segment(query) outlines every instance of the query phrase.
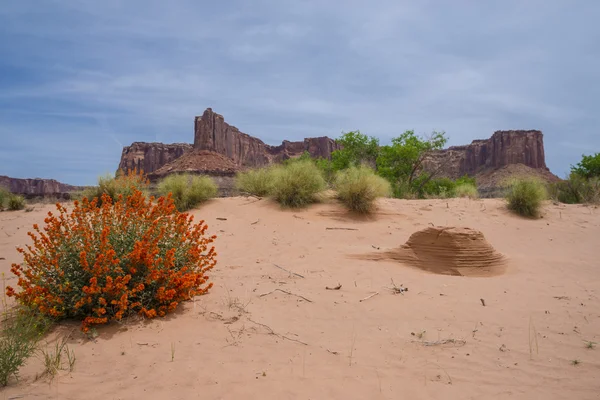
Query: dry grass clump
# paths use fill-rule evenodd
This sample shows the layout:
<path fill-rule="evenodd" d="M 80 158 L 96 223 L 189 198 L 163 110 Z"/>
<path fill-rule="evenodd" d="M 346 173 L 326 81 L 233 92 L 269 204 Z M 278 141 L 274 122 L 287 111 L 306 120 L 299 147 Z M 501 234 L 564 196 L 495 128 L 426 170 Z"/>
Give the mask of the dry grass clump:
<path fill-rule="evenodd" d="M 11 377 L 18 378 L 19 369 L 24 366 L 28 358 L 32 356 L 38 349 L 38 342 L 51 325 L 51 320 L 24 307 L 16 307 L 2 312 L 2 319 L 0 333 L 0 386 L 7 386 Z"/>
<path fill-rule="evenodd" d="M 149 181 L 144 177 L 142 173 L 135 170 L 131 170 L 126 174 L 121 173 L 114 177 L 108 174 L 99 178 L 97 186 L 87 188 L 82 191 L 79 195 L 74 197 L 87 198 L 90 202 L 96 198 L 99 206 L 102 205 L 102 199 L 104 194 L 109 196 L 113 203 L 118 200 L 120 195 L 126 198 L 132 195 L 136 191 L 141 191 L 146 197 L 149 192 Z"/>
<path fill-rule="evenodd" d="M 458 184 L 454 189 L 454 193 L 455 197 L 466 198 L 476 199 L 479 198 L 479 194 L 476 186 L 468 183 Z"/>
<path fill-rule="evenodd" d="M 273 189 L 274 179 L 273 168 L 258 168 L 238 173 L 235 180 L 236 187 L 240 192 L 251 195 L 262 197 L 269 195 Z"/>
<path fill-rule="evenodd" d="M 189 210 L 206 201 L 217 196 L 218 188 L 212 177 L 186 174 L 175 174 L 168 176 L 159 182 L 158 187 L 159 195 L 166 196 L 170 193 L 174 201 L 177 210 L 181 212 Z"/>
<path fill-rule="evenodd" d="M 26 204 L 25 199 L 23 196 L 11 193 L 9 190 L 3 187 L 0 187 L 0 210 L 6 209 L 11 211 L 24 209 Z"/>
<path fill-rule="evenodd" d="M 392 192 L 390 183 L 385 179 L 379 176 L 370 168 L 365 166 L 359 167 L 351 167 L 341 171 L 337 174 L 334 185 L 337 192 L 338 199 L 350 210 L 359 213 L 366 214 L 372 212 L 376 198 L 389 196 Z"/>
<path fill-rule="evenodd" d="M 522 216 L 529 217 L 535 217 L 539 216 L 542 204 L 548 197 L 546 186 L 539 180 L 532 178 L 520 178 L 509 181 L 506 194 L 506 199 L 510 210 Z"/>
<path fill-rule="evenodd" d="M 278 203 L 285 207 L 303 207 L 318 200 L 317 195 L 326 189 L 326 183 L 321 171 L 311 160 L 302 160 L 283 166 L 273 167 L 271 171 L 273 178 L 273 185 L 270 194 Z"/>

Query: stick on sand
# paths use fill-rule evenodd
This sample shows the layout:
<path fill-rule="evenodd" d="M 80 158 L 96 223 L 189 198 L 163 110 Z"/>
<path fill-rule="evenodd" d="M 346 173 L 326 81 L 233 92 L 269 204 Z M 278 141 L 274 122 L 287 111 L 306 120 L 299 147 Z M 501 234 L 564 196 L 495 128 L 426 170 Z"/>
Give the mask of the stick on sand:
<path fill-rule="evenodd" d="M 272 264 L 276 267 L 284 271 L 289 273 L 290 274 L 297 276 L 301 278 L 305 278 L 304 276 L 288 270 L 276 264 Z"/>
<path fill-rule="evenodd" d="M 379 294 L 379 292 L 375 292 L 377 293 L 374 293 L 358 301 L 361 302 L 365 301 Z"/>

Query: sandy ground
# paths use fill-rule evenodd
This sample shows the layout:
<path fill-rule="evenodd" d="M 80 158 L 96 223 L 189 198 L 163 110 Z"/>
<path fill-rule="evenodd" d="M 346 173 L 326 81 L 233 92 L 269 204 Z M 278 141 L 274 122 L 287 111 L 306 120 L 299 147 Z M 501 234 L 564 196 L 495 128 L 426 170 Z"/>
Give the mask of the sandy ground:
<path fill-rule="evenodd" d="M 0 391 L 0 399 L 233 399 L 238 398 L 277 399 L 533 399 L 600 399 L 600 209 L 547 204 L 544 219 L 526 220 L 509 214 L 500 200 L 437 200 L 405 201 L 388 199 L 380 201 L 376 218 L 360 221 L 347 216 L 337 204 L 320 204 L 301 211 L 282 211 L 269 202 L 242 198 L 216 199 L 193 213 L 207 220 L 211 231 L 218 235 L 219 266 L 211 273 L 215 286 L 209 294 L 185 305 L 173 316 L 145 323 L 134 321 L 102 328 L 94 341 L 75 333 L 69 343 L 78 358 L 73 373 L 63 372 L 52 381 L 34 378 L 42 371 L 40 360 L 33 358 L 23 370 L 21 380 Z M 470 277 L 439 275 L 389 260 L 369 261 L 354 256 L 393 249 L 403 244 L 413 232 L 432 225 L 468 227 L 482 231 L 486 239 L 509 260 L 505 273 L 494 277 Z M 0 271 L 8 273 L 10 262 L 20 262 L 15 246 L 29 243 L 26 233 L 33 223 L 41 223 L 50 206 L 38 206 L 34 212 L 0 212 Z M 57 335 L 70 331 L 77 325 L 63 324 L 47 339 L 50 346 Z M 405 294 L 390 293 L 391 280 L 410 289 Z M 458 342 L 426 347 L 422 341 L 437 341 L 454 338 Z M 599 342 L 596 349 L 586 349 L 584 341 Z M 327 227 L 354 228 L 358 230 L 326 230 Z M 275 267 L 274 263 L 301 276 L 293 275 Z M 325 289 L 341 284 L 341 290 Z"/>

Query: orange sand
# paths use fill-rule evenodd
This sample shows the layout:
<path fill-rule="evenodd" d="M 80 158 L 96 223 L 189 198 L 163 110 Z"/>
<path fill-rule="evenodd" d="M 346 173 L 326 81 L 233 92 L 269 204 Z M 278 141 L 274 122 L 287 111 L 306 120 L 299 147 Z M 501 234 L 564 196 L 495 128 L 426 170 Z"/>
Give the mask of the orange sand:
<path fill-rule="evenodd" d="M 544 219 L 527 220 L 509 214 L 500 200 L 425 200 L 421 201 L 381 200 L 375 218 L 352 219 L 336 204 L 317 205 L 302 211 L 282 211 L 268 201 L 242 198 L 217 199 L 194 211 L 219 237 L 216 243 L 220 263 L 211 275 L 215 286 L 209 294 L 185 305 L 174 315 L 144 323 L 134 320 L 99 329 L 99 337 L 90 341 L 76 331 L 69 343 L 77 358 L 74 372 L 61 372 L 52 382 L 34 377 L 42 371 L 40 359 L 31 359 L 21 373 L 21 380 L 0 391 L 0 399 L 234 399 L 238 398 L 275 399 L 489 399 L 597 399 L 600 395 L 600 347 L 586 350 L 584 340 L 600 342 L 600 240 L 600 210 L 581 206 L 546 205 Z M 388 251 L 405 243 L 413 232 L 432 226 L 463 226 L 481 231 L 490 245 L 507 258 L 505 273 L 488 277 L 438 275 L 407 266 L 396 260 L 373 261 L 357 259 L 352 255 Z M 33 223 L 41 223 L 50 206 L 37 206 L 33 212 L 0 212 L 0 271 L 8 274 L 8 284 L 16 284 L 9 272 L 10 263 L 21 261 L 15 246 L 29 243 L 26 233 Z M 50 344 L 59 335 L 70 331 L 78 324 L 65 323 L 47 338 Z M 458 338 L 467 342 L 427 346 L 419 341 L 434 341 Z M 391 280 L 410 289 L 402 295 L 390 292 Z M 357 228 L 353 230 L 326 230 L 327 227 Z M 290 275 L 273 264 L 305 277 Z M 340 283 L 341 290 L 325 290 Z"/>

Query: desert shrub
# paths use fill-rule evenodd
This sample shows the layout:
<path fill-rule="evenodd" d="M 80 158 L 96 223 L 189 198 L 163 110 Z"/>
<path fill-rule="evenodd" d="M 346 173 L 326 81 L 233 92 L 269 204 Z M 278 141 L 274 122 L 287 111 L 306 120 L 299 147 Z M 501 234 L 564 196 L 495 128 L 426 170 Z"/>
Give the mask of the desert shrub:
<path fill-rule="evenodd" d="M 3 313 L 2 318 L 2 327 L 0 331 L 0 386 L 6 386 L 11 377 L 18 378 L 19 369 L 24 366 L 28 358 L 34 354 L 38 347 L 38 341 L 51 325 L 51 321 L 43 316 L 30 310 L 21 307 L 17 307 Z"/>
<path fill-rule="evenodd" d="M 548 196 L 545 185 L 539 180 L 531 178 L 512 179 L 508 184 L 506 195 L 506 199 L 508 204 L 508 208 L 519 215 L 530 217 L 534 217 L 538 216 L 543 202 Z"/>
<path fill-rule="evenodd" d="M 457 197 L 467 197 L 473 199 L 478 198 L 479 196 L 477 188 L 475 185 L 467 183 L 463 183 L 456 185 L 454 189 L 454 196 Z"/>
<path fill-rule="evenodd" d="M 440 178 L 430 179 L 416 189 L 416 193 L 419 197 L 432 198 L 448 198 L 453 197 L 454 193 L 455 183 L 451 179 L 443 177 L 445 178 Z M 415 182 L 418 182 L 418 178 Z"/>
<path fill-rule="evenodd" d="M 271 192 L 273 185 L 273 172 L 271 168 L 259 168 L 237 173 L 235 180 L 235 184 L 237 189 L 242 192 L 248 194 L 261 197 L 266 196 Z"/>
<path fill-rule="evenodd" d="M 566 180 L 550 184 L 549 187 L 550 197 L 555 200 L 559 201 L 563 203 L 572 204 L 585 203 L 596 204 L 600 203 L 600 178 L 585 178 L 585 177 L 572 172 Z"/>
<path fill-rule="evenodd" d="M 0 186 L 0 210 L 2 210 L 7 207 L 8 200 L 11 194 L 9 190 L 2 186 Z"/>
<path fill-rule="evenodd" d="M 26 204 L 25 199 L 23 196 L 14 194 L 10 194 L 8 197 L 7 204 L 6 208 L 10 210 L 20 210 L 24 209 Z"/>
<path fill-rule="evenodd" d="M 352 211 L 360 213 L 368 213 L 373 210 L 375 200 L 379 197 L 389 196 L 391 193 L 391 185 L 387 180 L 379 176 L 370 168 L 364 166 L 360 167 L 353 167 L 340 171 L 337 176 L 335 182 L 335 188 L 339 199 L 346 207 Z"/>
<path fill-rule="evenodd" d="M 18 278 L 19 292 L 9 286 L 5 294 L 14 297 L 23 305 L 52 318 L 82 320 L 82 331 L 87 332 L 91 326 L 121 319 L 134 313 L 149 318 L 163 316 L 177 307 L 179 303 L 208 291 L 212 284 L 205 285 L 208 279 L 207 273 L 216 263 L 216 254 L 213 247 L 209 248 L 215 237 L 206 235 L 207 227 L 203 221 L 193 224 L 193 216 L 177 212 L 171 198 L 148 199 L 138 190 L 126 199 L 122 197 L 114 203 L 107 194 L 103 195 L 102 206 L 98 207 L 96 200 L 75 201 L 70 212 L 60 204 L 56 205 L 59 214 L 48 213 L 43 230 L 36 223 L 29 235 L 34 243 L 18 250 L 23 256 L 23 264 L 12 264 L 11 270 Z"/>
<path fill-rule="evenodd" d="M 171 193 L 177 210 L 183 212 L 191 209 L 203 202 L 215 197 L 217 195 L 218 189 L 213 179 L 207 176 L 202 176 L 186 174 L 175 174 L 168 176 L 159 182 L 158 187 L 159 194 L 165 196 Z"/>
<path fill-rule="evenodd" d="M 304 160 L 291 163 L 287 165 L 283 166 L 274 167 L 272 171 L 273 175 L 273 187 L 271 191 L 271 196 L 284 207 L 301 207 L 316 201 L 317 199 L 317 194 L 325 190 L 326 184 L 321 172 L 313 162 Z"/>
<path fill-rule="evenodd" d="M 131 170 L 126 174 L 122 173 L 118 173 L 116 178 L 109 174 L 99 177 L 97 186 L 91 187 L 84 189 L 78 197 L 81 198 L 86 198 L 90 201 L 97 199 L 98 205 L 102 205 L 103 197 L 104 194 L 108 195 L 110 199 L 114 202 L 118 200 L 119 194 L 125 198 L 130 196 L 136 191 L 140 191 L 146 196 L 149 192 L 149 182 L 142 173 L 135 170 Z"/>

